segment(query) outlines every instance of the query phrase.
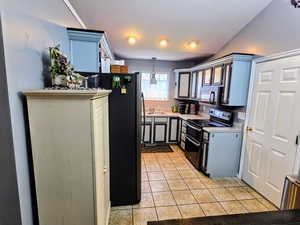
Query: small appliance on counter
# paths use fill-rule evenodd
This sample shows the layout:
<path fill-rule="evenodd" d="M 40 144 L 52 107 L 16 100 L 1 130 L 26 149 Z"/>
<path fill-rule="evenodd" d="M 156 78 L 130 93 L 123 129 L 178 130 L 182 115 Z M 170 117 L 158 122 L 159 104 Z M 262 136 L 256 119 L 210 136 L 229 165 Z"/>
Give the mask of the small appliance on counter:
<path fill-rule="evenodd" d="M 190 114 L 196 115 L 197 114 L 196 105 L 197 104 L 190 104 Z"/>
<path fill-rule="evenodd" d="M 179 103 L 178 106 L 178 112 L 181 114 L 188 114 L 189 112 L 189 104 L 183 103 Z"/>

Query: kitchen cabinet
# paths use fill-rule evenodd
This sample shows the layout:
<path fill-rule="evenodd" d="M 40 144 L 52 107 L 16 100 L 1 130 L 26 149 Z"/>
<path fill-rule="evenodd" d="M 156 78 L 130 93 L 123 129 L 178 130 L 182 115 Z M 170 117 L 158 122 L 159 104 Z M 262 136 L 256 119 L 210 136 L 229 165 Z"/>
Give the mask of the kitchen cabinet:
<path fill-rule="evenodd" d="M 176 117 L 170 117 L 169 120 L 169 129 L 168 142 L 171 143 L 177 143 L 178 141 L 178 133 L 179 123 L 179 119 Z"/>
<path fill-rule="evenodd" d="M 192 72 L 191 76 L 191 80 L 190 95 L 191 99 L 196 99 L 197 95 L 197 76 L 198 72 L 197 71 L 193 71 L 195 72 Z"/>
<path fill-rule="evenodd" d="M 153 136 L 154 134 L 153 142 L 156 143 L 164 143 L 168 140 L 166 139 L 167 137 L 167 123 L 154 123 L 154 132 Z"/>
<path fill-rule="evenodd" d="M 203 80 L 203 76 L 204 72 L 203 70 L 199 71 L 197 73 L 197 79 L 196 94 L 196 99 L 198 99 L 198 101 L 201 97 L 201 92 Z"/>
<path fill-rule="evenodd" d="M 232 69 L 232 63 L 229 63 L 224 65 L 224 84 L 221 96 L 221 104 L 229 104 L 229 100 L 230 86 L 232 85 L 230 85 Z"/>
<path fill-rule="evenodd" d="M 24 92 L 27 98 L 28 111 L 35 185 L 39 224 L 48 225 L 58 224 L 87 225 L 107 225 L 110 212 L 109 167 L 109 145 L 108 98 L 110 91 L 98 90 L 34 90 Z"/>
<path fill-rule="evenodd" d="M 217 65 L 219 66 L 215 66 L 213 72 L 212 85 L 215 86 L 221 86 L 223 83 L 223 65 Z"/>
<path fill-rule="evenodd" d="M 175 70 L 175 74 L 186 73 L 181 71 L 199 71 L 196 80 L 196 97 L 195 99 L 194 80 L 194 75 L 197 72 L 192 72 L 190 79 L 190 97 L 184 97 L 185 99 L 194 100 L 196 99 L 209 104 L 234 107 L 241 107 L 246 106 L 251 72 L 251 65 L 252 61 L 255 56 L 247 54 L 232 54 L 221 58 L 184 70 Z M 180 98 L 178 93 L 175 98 Z"/>
<path fill-rule="evenodd" d="M 202 153 L 200 165 L 203 172 L 208 175 L 212 178 L 227 177 L 233 177 L 237 176 L 239 169 L 239 164 L 241 151 L 242 137 L 241 133 L 237 131 L 232 131 L 228 130 L 226 131 L 222 131 L 215 130 L 208 128 L 204 128 L 202 148 Z M 224 151 L 224 146 L 226 146 L 226 151 Z"/>
<path fill-rule="evenodd" d="M 207 68 L 209 69 L 205 69 L 204 72 L 203 82 L 203 86 L 210 86 L 212 81 L 212 68 Z"/>
<path fill-rule="evenodd" d="M 101 56 L 104 57 L 104 56 L 112 59 L 114 58 L 104 31 L 91 30 L 87 30 L 74 28 L 67 28 L 67 32 L 69 37 L 70 49 L 70 62 L 74 67 L 75 71 L 81 72 L 96 73 L 100 73 L 100 66 Z"/>
<path fill-rule="evenodd" d="M 145 121 L 146 121 L 145 126 L 145 136 L 144 143 L 148 144 L 161 143 L 178 143 L 180 138 L 181 122 L 181 120 L 177 117 L 172 117 L 166 116 L 162 117 L 152 116 L 146 116 Z M 143 133 L 143 126 L 145 125 L 142 125 L 142 135 Z"/>
<path fill-rule="evenodd" d="M 251 61 L 241 61 L 235 60 L 224 65 L 224 85 L 222 89 L 221 88 L 220 104 L 224 106 L 245 106 L 247 103 L 248 91 L 251 72 Z"/>
<path fill-rule="evenodd" d="M 152 123 L 146 122 L 145 125 L 145 135 L 143 136 L 144 129 L 144 125 L 142 125 L 142 133 L 141 137 L 143 138 L 144 136 L 144 143 L 151 143 L 152 141 Z"/>
<path fill-rule="evenodd" d="M 191 73 L 189 72 L 180 72 L 178 75 L 177 86 L 178 90 L 177 91 L 177 98 L 189 98 L 190 96 L 190 85 Z"/>

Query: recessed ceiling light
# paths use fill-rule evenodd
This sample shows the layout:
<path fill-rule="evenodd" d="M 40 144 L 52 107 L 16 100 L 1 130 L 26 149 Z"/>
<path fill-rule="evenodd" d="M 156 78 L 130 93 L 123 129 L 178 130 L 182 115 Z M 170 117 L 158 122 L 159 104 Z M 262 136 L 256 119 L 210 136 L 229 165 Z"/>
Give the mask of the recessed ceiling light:
<path fill-rule="evenodd" d="M 128 38 L 128 42 L 130 45 L 134 45 L 136 42 L 137 38 L 134 36 L 129 36 Z"/>
<path fill-rule="evenodd" d="M 191 48 L 196 48 L 198 46 L 198 42 L 196 41 L 192 41 L 188 43 L 188 46 Z"/>
<path fill-rule="evenodd" d="M 160 40 L 160 46 L 162 47 L 166 47 L 168 44 L 168 40 L 164 39 Z"/>

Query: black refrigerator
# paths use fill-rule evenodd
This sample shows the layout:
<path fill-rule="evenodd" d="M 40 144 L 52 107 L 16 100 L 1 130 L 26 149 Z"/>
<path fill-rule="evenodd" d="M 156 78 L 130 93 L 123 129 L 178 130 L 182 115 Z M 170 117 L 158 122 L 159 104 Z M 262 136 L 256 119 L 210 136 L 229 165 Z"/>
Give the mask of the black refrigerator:
<path fill-rule="evenodd" d="M 99 87 L 112 90 L 112 92 L 109 96 L 109 129 L 110 163 L 110 190 L 111 206 L 129 205 L 138 203 L 141 199 L 141 115 L 142 117 L 141 110 L 143 110 L 140 73 L 128 74 L 116 74 L 108 73 L 108 74 L 99 74 Z M 113 79 L 119 79 L 120 81 L 115 87 L 113 84 Z"/>

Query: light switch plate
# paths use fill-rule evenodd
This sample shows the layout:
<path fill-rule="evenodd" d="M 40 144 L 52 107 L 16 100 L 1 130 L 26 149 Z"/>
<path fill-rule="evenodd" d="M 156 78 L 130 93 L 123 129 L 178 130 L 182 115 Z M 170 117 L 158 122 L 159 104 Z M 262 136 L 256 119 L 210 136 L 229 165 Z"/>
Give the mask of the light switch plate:
<path fill-rule="evenodd" d="M 247 119 L 246 118 L 246 113 L 244 112 L 238 112 L 238 119 L 243 120 Z"/>

